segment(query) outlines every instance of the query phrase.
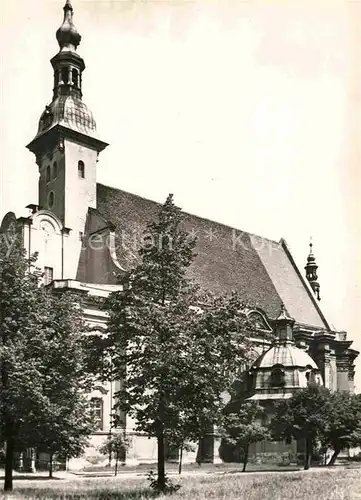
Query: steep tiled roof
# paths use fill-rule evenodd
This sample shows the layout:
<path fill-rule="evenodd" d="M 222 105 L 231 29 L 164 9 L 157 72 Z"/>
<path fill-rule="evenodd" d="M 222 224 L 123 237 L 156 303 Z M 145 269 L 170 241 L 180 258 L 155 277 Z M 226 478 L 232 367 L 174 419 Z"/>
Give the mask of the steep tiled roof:
<path fill-rule="evenodd" d="M 327 328 L 327 324 L 323 318 L 299 273 L 283 242 L 277 242 L 250 234 L 213 221 L 183 212 L 185 229 L 197 236 L 196 257 L 189 270 L 189 275 L 204 288 L 212 291 L 217 294 L 222 294 L 236 290 L 246 303 L 262 309 L 272 318 L 278 317 L 283 302 L 297 322 L 320 328 Z M 119 263 L 128 270 L 137 260 L 137 243 L 144 232 L 147 223 L 155 219 L 160 207 L 157 203 L 121 190 L 97 184 L 97 210 L 116 227 L 116 235 L 117 255 Z"/>

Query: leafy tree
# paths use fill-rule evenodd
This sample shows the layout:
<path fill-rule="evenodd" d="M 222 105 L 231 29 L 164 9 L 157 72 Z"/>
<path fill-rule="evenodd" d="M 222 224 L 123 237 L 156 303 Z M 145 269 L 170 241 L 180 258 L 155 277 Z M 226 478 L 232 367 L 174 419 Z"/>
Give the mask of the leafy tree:
<path fill-rule="evenodd" d="M 256 402 L 249 401 L 242 404 L 238 412 L 226 414 L 223 419 L 221 429 L 221 435 L 225 438 L 226 442 L 239 448 L 243 451 L 243 468 L 242 472 L 246 472 L 246 467 L 248 462 L 249 448 L 251 444 L 269 438 L 269 430 L 263 425 L 261 420 L 264 412 L 263 408 Z"/>
<path fill-rule="evenodd" d="M 342 449 L 347 449 L 351 447 L 356 447 L 361 445 L 361 399 L 360 395 L 356 395 L 345 391 L 338 391 L 330 394 L 328 404 L 327 412 L 325 416 L 327 420 L 327 424 L 322 432 L 321 441 L 324 446 L 332 448 L 334 452 L 330 460 L 328 465 L 334 465 L 338 455 Z"/>
<path fill-rule="evenodd" d="M 100 453 L 115 459 L 115 464 L 114 475 L 117 476 L 118 466 L 119 460 L 121 460 L 125 455 L 126 450 L 128 446 L 128 443 L 125 437 L 123 432 L 115 432 L 107 437 L 106 441 L 103 443 L 99 449 Z"/>
<path fill-rule="evenodd" d="M 89 386 L 90 377 L 83 371 L 85 357 L 83 349 L 81 308 L 74 303 L 74 298 L 65 295 L 54 296 L 51 291 L 40 286 L 40 275 L 34 268 L 36 256 L 26 257 L 21 238 L 14 234 L 10 245 L 9 240 L 0 237 L 0 440 L 6 444 L 4 490 L 12 490 L 12 470 L 15 451 L 22 452 L 24 448 L 38 446 L 51 452 L 50 445 L 52 438 L 59 452 L 66 448 L 68 453 L 74 453 L 85 433 L 84 424 L 85 413 L 81 414 L 75 407 L 82 399 L 82 395 Z"/>
<path fill-rule="evenodd" d="M 52 292 L 43 288 L 42 293 L 43 310 L 47 312 L 42 319 L 41 328 L 36 340 L 37 344 L 41 344 L 42 350 L 42 362 L 39 368 L 42 379 L 42 393 L 47 402 L 45 411 L 41 416 L 41 425 L 40 432 L 33 437 L 33 446 L 40 451 L 50 453 L 49 475 L 52 476 L 52 464 L 54 454 L 66 458 L 78 456 L 82 453 L 87 443 L 87 439 L 93 430 L 93 425 L 89 402 L 87 396 L 93 384 L 92 374 L 87 371 L 87 348 L 86 327 L 83 320 L 80 297 L 76 294 L 67 292 Z"/>
<path fill-rule="evenodd" d="M 305 454 L 304 469 L 309 469 L 311 464 L 312 454 L 317 441 L 323 434 L 328 425 L 327 414 L 329 406 L 330 391 L 322 386 L 310 386 L 307 388 L 296 392 L 290 399 L 282 401 L 276 405 L 274 414 L 271 421 L 270 428 L 274 440 L 285 440 L 289 442 L 293 439 L 305 441 Z"/>
<path fill-rule="evenodd" d="M 24 427 L 24 418 L 26 414 L 26 433 L 31 434 L 37 427 L 37 422 L 33 417 L 46 406 L 40 389 L 40 375 L 35 363 L 30 362 L 31 354 L 27 348 L 30 340 L 35 338 L 37 334 L 37 327 L 41 313 L 38 306 L 38 276 L 34 273 L 29 273 L 29 267 L 33 265 L 35 258 L 26 259 L 18 237 L 14 233 L 10 248 L 7 244 L 9 240 L 2 233 L 0 240 L 0 333 L 1 337 L 0 354 L 1 370 L 0 385 L 0 420 L 1 440 L 6 443 L 5 464 L 5 475 L 4 490 L 12 490 L 12 469 L 14 454 L 18 450 L 19 441 L 18 437 Z"/>
<path fill-rule="evenodd" d="M 104 305 L 109 317 L 108 355 L 112 358 L 111 371 L 104 375 L 124 381 L 122 390 L 118 394 L 117 408 L 136 418 L 137 429 L 157 438 L 158 448 L 158 485 L 161 490 L 165 488 L 165 442 L 176 443 L 199 439 L 213 424 L 224 405 L 222 394 L 229 386 L 241 360 L 245 359 L 250 351 L 247 336 L 248 321 L 240 312 L 242 304 L 236 295 L 216 299 L 210 295 L 202 297 L 197 287 L 187 278 L 186 272 L 194 257 L 195 240 L 181 229 L 182 217 L 170 194 L 159 213 L 159 220 L 150 224 L 142 246 L 139 251 L 139 262 L 124 280 L 124 291 L 111 294 Z M 202 311 L 197 307 L 202 301 Z"/>

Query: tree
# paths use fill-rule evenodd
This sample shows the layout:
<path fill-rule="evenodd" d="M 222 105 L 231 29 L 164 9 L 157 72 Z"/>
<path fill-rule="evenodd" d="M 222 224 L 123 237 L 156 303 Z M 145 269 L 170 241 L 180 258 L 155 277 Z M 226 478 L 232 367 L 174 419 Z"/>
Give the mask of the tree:
<path fill-rule="evenodd" d="M 230 413 L 225 415 L 222 422 L 221 431 L 221 435 L 225 438 L 226 442 L 243 450 L 243 467 L 242 472 L 245 472 L 248 461 L 249 451 L 250 444 L 269 438 L 269 430 L 263 425 L 261 420 L 264 412 L 263 408 L 256 402 L 249 401 L 243 403 L 237 413 Z"/>
<path fill-rule="evenodd" d="M 290 399 L 282 401 L 275 406 L 275 411 L 271 421 L 270 427 L 272 435 L 275 440 L 285 440 L 290 443 L 292 439 L 305 441 L 305 452 L 304 469 L 309 469 L 315 444 L 325 431 L 328 424 L 327 418 L 328 404 L 330 396 L 330 391 L 322 386 L 310 386 L 305 389 L 296 392 Z"/>
<path fill-rule="evenodd" d="M 124 291 L 112 293 L 104 304 L 109 317 L 108 326 L 107 353 L 112 362 L 104 376 L 123 380 L 123 389 L 117 394 L 118 400 L 116 407 L 136 418 L 137 429 L 157 438 L 158 448 L 158 485 L 161 490 L 165 488 L 165 442 L 176 443 L 199 438 L 213 425 L 224 405 L 222 394 L 227 388 L 241 361 L 247 357 L 250 351 L 247 333 L 248 321 L 240 312 L 242 305 L 236 294 L 226 298 L 215 298 L 210 295 L 201 295 L 199 289 L 187 277 L 186 272 L 194 257 L 195 240 L 181 229 L 182 217 L 170 194 L 159 213 L 158 220 L 148 225 L 148 229 L 139 252 L 139 262 L 124 279 Z"/>
<path fill-rule="evenodd" d="M 68 296 L 64 294 L 56 296 L 47 288 L 40 286 L 40 274 L 35 268 L 36 256 L 26 257 L 21 238 L 15 234 L 10 246 L 7 239 L 0 238 L 0 437 L 6 448 L 4 490 L 12 490 L 12 470 L 15 452 L 20 452 L 29 447 L 37 446 L 50 449 L 49 444 L 53 438 L 59 451 L 60 441 L 64 444 L 66 440 L 68 450 L 73 449 L 78 438 L 76 428 L 83 437 L 83 430 L 85 413 L 81 414 L 75 408 L 89 387 L 90 375 L 83 372 L 86 356 L 84 352 L 82 312 L 78 298 Z"/>
<path fill-rule="evenodd" d="M 124 457 L 128 444 L 123 432 L 115 432 L 107 437 L 106 441 L 102 445 L 99 449 L 100 453 L 115 459 L 115 464 L 114 475 L 117 476 L 118 466 L 119 461 Z"/>
<path fill-rule="evenodd" d="M 36 337 L 38 321 L 41 313 L 38 306 L 38 275 L 29 272 L 29 267 L 34 264 L 35 257 L 26 259 L 24 251 L 16 234 L 12 235 L 11 245 L 8 245 L 9 240 L 6 234 L 1 234 L 0 241 L 0 333 L 1 337 L 0 356 L 1 367 L 0 390 L 0 420 L 1 438 L 5 445 L 5 473 L 4 490 L 12 490 L 12 470 L 14 455 L 19 443 L 18 437 L 24 425 L 24 415 L 27 415 L 27 434 L 33 432 L 37 426 L 32 416 L 40 411 L 44 402 L 39 389 L 40 376 L 36 366 L 29 361 L 29 354 L 27 347 L 30 339 Z"/>
<path fill-rule="evenodd" d="M 351 447 L 356 447 L 361 445 L 361 399 L 360 395 L 352 394 L 346 391 L 338 391 L 330 394 L 328 404 L 327 412 L 325 416 L 327 420 L 327 424 L 322 432 L 321 441 L 325 447 L 331 447 L 334 452 L 328 464 L 330 466 L 334 465 L 338 455 L 342 449 L 347 449 Z"/>
<path fill-rule="evenodd" d="M 45 410 L 41 416 L 41 427 L 38 434 L 33 437 L 33 446 L 40 451 L 49 453 L 50 459 L 48 475 L 52 476 L 52 464 L 54 455 L 66 458 L 76 457 L 82 453 L 93 428 L 93 423 L 87 395 L 91 389 L 94 380 L 92 374 L 87 369 L 87 328 L 83 320 L 81 304 L 81 298 L 76 293 L 62 292 L 52 292 L 47 289 L 42 289 L 42 296 L 43 307 L 46 313 L 42 319 L 42 332 L 41 336 L 42 354 L 42 362 L 39 368 L 42 378 L 42 393 L 47 402 Z M 36 341 L 40 342 L 40 333 Z"/>

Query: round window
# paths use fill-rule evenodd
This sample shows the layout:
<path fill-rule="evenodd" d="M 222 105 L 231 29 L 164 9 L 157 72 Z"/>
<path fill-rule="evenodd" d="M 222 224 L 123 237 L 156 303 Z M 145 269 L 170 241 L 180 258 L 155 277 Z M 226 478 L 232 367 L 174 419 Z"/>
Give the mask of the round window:
<path fill-rule="evenodd" d="M 54 203 L 54 197 L 55 199 L 54 193 L 55 192 L 51 191 L 48 196 L 48 207 L 51 208 L 53 207 Z"/>

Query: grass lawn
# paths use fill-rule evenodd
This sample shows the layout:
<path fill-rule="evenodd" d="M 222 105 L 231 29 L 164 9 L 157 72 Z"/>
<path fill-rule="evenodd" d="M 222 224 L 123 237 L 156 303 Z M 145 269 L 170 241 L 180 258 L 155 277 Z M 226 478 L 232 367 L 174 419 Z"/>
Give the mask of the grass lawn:
<path fill-rule="evenodd" d="M 263 473 L 253 474 L 229 472 L 216 474 L 186 475 L 181 478 L 174 478 L 175 481 L 181 480 L 182 488 L 175 494 L 157 496 L 159 500 L 171 499 L 196 500 L 209 500 L 213 499 L 228 500 L 361 500 L 361 469 L 351 470 L 337 468 L 332 470 L 322 469 L 317 469 L 304 472 Z M 104 500 L 142 500 L 154 498 L 153 492 L 148 489 L 147 481 L 142 477 L 135 477 L 82 478 L 70 476 L 65 479 L 51 480 L 15 480 L 15 487 L 14 492 L 6 497 L 18 500 L 31 499 L 93 500 L 97 499 Z"/>

